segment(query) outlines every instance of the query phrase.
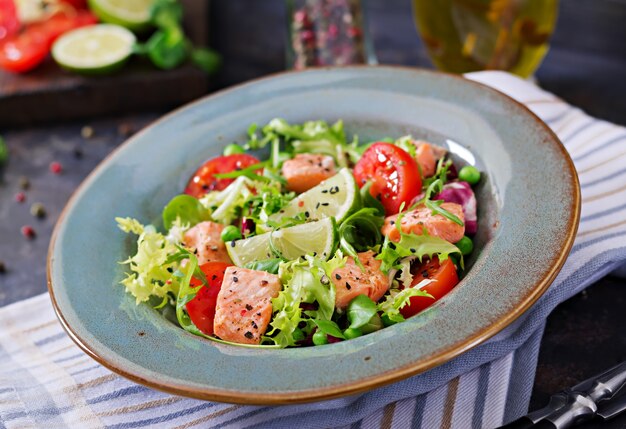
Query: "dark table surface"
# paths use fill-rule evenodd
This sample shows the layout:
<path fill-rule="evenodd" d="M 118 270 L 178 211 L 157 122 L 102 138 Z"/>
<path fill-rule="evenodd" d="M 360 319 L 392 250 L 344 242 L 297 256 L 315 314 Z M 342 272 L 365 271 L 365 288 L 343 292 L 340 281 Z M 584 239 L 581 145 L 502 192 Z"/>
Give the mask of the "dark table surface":
<path fill-rule="evenodd" d="M 150 123 L 164 112 L 146 112 L 126 116 L 27 128 L 0 130 L 10 148 L 10 161 L 0 172 L 0 260 L 6 265 L 6 272 L 0 275 L 0 307 L 46 291 L 45 262 L 48 243 L 56 219 L 71 194 L 82 180 L 104 157 L 130 134 Z M 557 30 L 553 38 L 552 48 L 536 76 L 541 86 L 598 117 L 626 126 L 626 0 L 562 0 Z M 626 359 L 625 280 L 609 276 L 558 307 L 549 318 L 541 349 L 530 408 L 542 407 L 550 395 Z M 284 69 L 284 10 L 280 1 L 231 0 L 227 2 L 213 2 L 211 23 L 212 43 L 223 54 L 225 65 L 217 78 L 217 87 L 223 87 Z M 370 27 L 380 63 L 431 67 L 413 24 L 409 2 L 402 0 L 370 0 L 368 4 Z M 24 204 L 15 201 L 22 177 L 27 177 L 30 183 Z M 34 218 L 28 210 L 33 202 L 42 202 L 48 214 L 42 219 Z M 608 424 L 590 423 L 586 427 L 626 427 L 626 416 L 621 416 Z M 31 225 L 37 234 L 33 240 L 24 239 L 19 229 L 24 225 Z M 63 171 L 57 175 L 49 171 L 49 164 L 55 161 L 62 163 Z M 84 139 L 80 131 L 87 124 L 93 129 L 93 136 Z"/>

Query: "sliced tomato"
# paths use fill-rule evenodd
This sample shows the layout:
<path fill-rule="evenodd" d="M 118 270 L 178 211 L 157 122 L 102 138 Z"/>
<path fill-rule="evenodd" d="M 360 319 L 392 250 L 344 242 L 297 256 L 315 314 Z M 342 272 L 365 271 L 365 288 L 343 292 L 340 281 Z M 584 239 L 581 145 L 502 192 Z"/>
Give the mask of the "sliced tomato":
<path fill-rule="evenodd" d="M 18 16 L 17 15 L 17 10 L 15 6 L 14 0 L 0 0 L 0 41 L 15 34 L 18 30 L 20 25 Z"/>
<path fill-rule="evenodd" d="M 441 263 L 437 258 L 426 261 L 414 269 L 414 275 L 411 287 L 415 286 L 425 279 L 434 280 L 420 289 L 435 297 L 433 298 L 428 297 L 410 297 L 410 304 L 400 309 L 401 314 L 406 318 L 410 317 L 420 312 L 441 298 L 459 283 L 456 267 L 450 258 Z"/>
<path fill-rule="evenodd" d="M 217 297 L 221 288 L 225 270 L 230 265 L 222 262 L 207 262 L 199 267 L 206 276 L 207 285 L 203 286 L 192 300 L 186 304 L 186 309 L 192 321 L 199 330 L 208 335 L 214 334 L 213 324 L 215 316 Z M 199 286 L 203 284 L 199 279 L 191 278 L 190 286 Z"/>
<path fill-rule="evenodd" d="M 421 192 L 422 182 L 416 161 L 404 150 L 390 143 L 378 142 L 369 147 L 354 167 L 354 175 L 360 187 L 364 186 L 369 181 L 373 181 L 369 192 L 381 202 L 387 215 L 392 215 L 398 213 L 402 203 L 408 204 Z"/>
<path fill-rule="evenodd" d="M 198 198 L 211 191 L 224 189 L 235 180 L 224 178 L 220 179 L 215 177 L 215 174 L 227 173 L 245 168 L 261 162 L 255 157 L 248 154 L 234 154 L 232 155 L 218 156 L 207 161 L 197 170 L 189 181 L 184 192 L 194 197 Z"/>
<path fill-rule="evenodd" d="M 27 25 L 19 33 L 0 41 L 0 68 L 13 72 L 24 73 L 36 67 L 46 58 L 54 41 L 62 34 L 73 29 L 97 23 L 97 18 L 90 11 L 79 11 L 71 14 L 58 13 L 43 21 Z"/>

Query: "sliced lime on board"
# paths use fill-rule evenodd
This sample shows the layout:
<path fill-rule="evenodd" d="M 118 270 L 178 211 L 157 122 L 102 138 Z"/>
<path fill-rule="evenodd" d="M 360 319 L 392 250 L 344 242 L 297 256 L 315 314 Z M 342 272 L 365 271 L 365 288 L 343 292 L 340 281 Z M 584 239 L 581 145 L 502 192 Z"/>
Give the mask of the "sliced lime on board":
<path fill-rule="evenodd" d="M 70 31 L 61 36 L 54 44 L 52 48 L 52 56 L 57 63 L 64 68 L 76 72 L 88 74 L 105 74 L 116 70 L 124 64 L 133 52 L 133 47 L 136 42 L 134 34 L 125 28 L 111 24 L 99 24 Z"/>
<path fill-rule="evenodd" d="M 242 267 L 248 263 L 277 257 L 272 248 L 287 260 L 293 260 L 305 255 L 315 255 L 327 260 L 333 255 L 337 242 L 336 225 L 333 218 L 326 218 L 321 220 L 285 228 L 229 243 L 226 246 L 231 259 L 235 265 Z"/>
<path fill-rule="evenodd" d="M 134 31 L 142 31 L 150 26 L 151 10 L 155 0 L 89 0 L 88 3 L 90 8 L 103 22 L 120 25 Z"/>
<path fill-rule="evenodd" d="M 333 217 L 339 223 L 349 214 L 358 209 L 360 204 L 360 196 L 356 182 L 352 174 L 349 169 L 345 168 L 340 170 L 337 174 L 322 182 L 316 186 L 294 198 L 281 212 L 273 215 L 270 220 L 277 221 L 285 217 L 292 217 L 302 213 L 308 214 L 307 218 L 312 220 Z"/>

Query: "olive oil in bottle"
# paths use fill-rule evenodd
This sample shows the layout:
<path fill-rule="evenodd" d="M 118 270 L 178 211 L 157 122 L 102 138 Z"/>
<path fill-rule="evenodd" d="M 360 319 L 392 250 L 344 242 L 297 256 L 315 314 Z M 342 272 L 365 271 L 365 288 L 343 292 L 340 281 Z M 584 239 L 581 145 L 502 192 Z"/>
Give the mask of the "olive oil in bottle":
<path fill-rule="evenodd" d="M 436 67 L 447 72 L 462 73 L 471 71 L 497 69 L 509 71 L 523 77 L 531 76 L 539 66 L 549 47 L 549 39 L 555 27 L 558 10 L 558 0 L 413 0 L 415 21 L 432 60 Z"/>

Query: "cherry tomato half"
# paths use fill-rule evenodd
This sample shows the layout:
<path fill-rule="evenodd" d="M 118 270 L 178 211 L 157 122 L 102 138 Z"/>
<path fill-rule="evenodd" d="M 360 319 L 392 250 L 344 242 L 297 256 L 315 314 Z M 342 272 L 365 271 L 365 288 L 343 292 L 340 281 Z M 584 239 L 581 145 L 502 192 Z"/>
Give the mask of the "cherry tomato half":
<path fill-rule="evenodd" d="M 225 270 L 230 265 L 222 262 L 208 262 L 200 266 L 200 268 L 206 277 L 208 285 L 201 288 L 193 299 L 186 304 L 186 309 L 192 321 L 199 330 L 208 335 L 212 335 L 214 332 L 213 325 L 216 308 L 217 297 L 221 288 Z M 190 286 L 200 286 L 202 283 L 199 279 L 191 278 Z"/>
<path fill-rule="evenodd" d="M 354 167 L 354 174 L 360 188 L 369 181 L 373 181 L 370 190 L 371 195 L 380 200 L 385 209 L 386 214 L 390 215 L 398 213 L 402 203 L 409 204 L 421 191 L 422 181 L 416 161 L 404 150 L 390 143 L 378 142 L 368 148 Z"/>
<path fill-rule="evenodd" d="M 455 265 L 450 258 L 446 259 L 441 265 L 437 257 L 426 261 L 414 269 L 415 273 L 411 285 L 413 287 L 425 279 L 430 279 L 434 281 L 432 282 L 421 288 L 421 289 L 434 297 L 434 299 L 427 297 L 420 297 L 418 296 L 410 298 L 410 304 L 400 309 L 400 313 L 406 318 L 410 317 L 420 312 L 448 293 L 459 281 Z"/>
<path fill-rule="evenodd" d="M 14 0 L 0 0 L 0 40 L 11 36 L 17 32 L 20 25 L 15 5 Z"/>
<path fill-rule="evenodd" d="M 36 67 L 46 58 L 54 41 L 62 34 L 73 29 L 97 23 L 97 18 L 90 11 L 79 11 L 71 14 L 58 13 L 43 21 L 30 24 L 24 27 L 20 32 L 4 39 L 0 43 L 0 68 L 13 72 L 24 73 Z"/>
<path fill-rule="evenodd" d="M 220 156 L 211 159 L 206 162 L 196 171 L 188 183 L 184 192 L 194 197 L 199 198 L 208 192 L 215 190 L 223 190 L 235 180 L 223 178 L 219 179 L 214 177 L 214 174 L 227 173 L 245 168 L 260 162 L 256 157 L 246 154 L 234 154 L 232 155 Z"/>

